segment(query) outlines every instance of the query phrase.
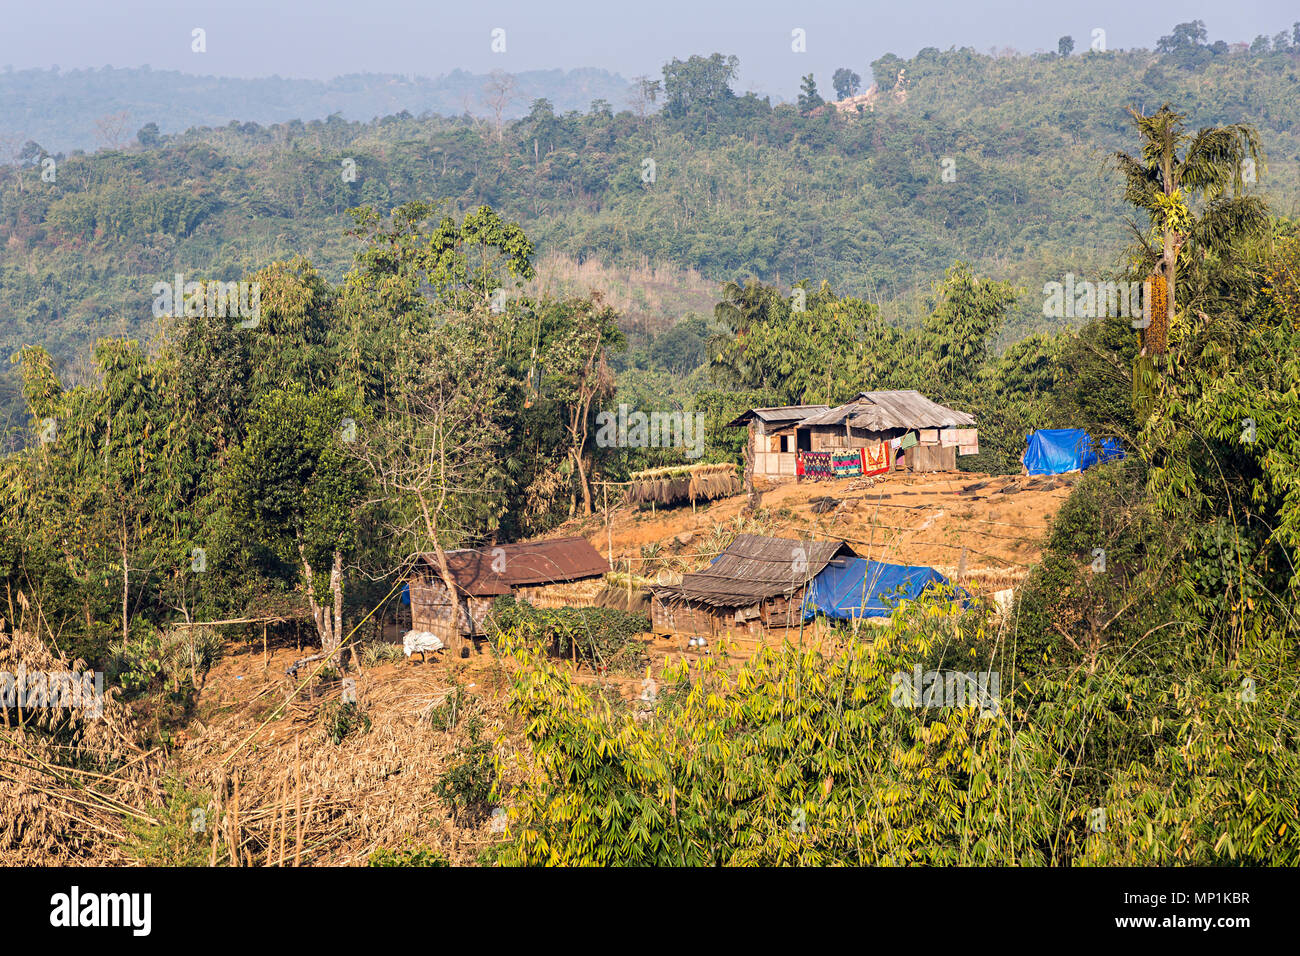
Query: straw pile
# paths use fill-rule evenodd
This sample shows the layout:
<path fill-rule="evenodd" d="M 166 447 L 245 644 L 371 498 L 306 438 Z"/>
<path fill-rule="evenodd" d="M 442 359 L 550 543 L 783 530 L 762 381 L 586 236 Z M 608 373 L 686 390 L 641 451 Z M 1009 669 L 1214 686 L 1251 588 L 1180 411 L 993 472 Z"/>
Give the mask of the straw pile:
<path fill-rule="evenodd" d="M 483 821 L 458 818 L 434 789 L 440 777 L 461 759 L 471 716 L 482 723 L 481 740 L 508 739 L 498 697 L 505 674 L 477 672 L 472 694 L 448 685 L 434 670 L 390 663 L 352 674 L 357 710 L 369 720 L 368 729 L 352 731 L 338 744 L 330 739 L 325 720 L 340 701 L 343 686 L 337 680 L 302 693 L 282 673 L 296 651 L 276 649 L 264 663 L 262 654 L 233 644 L 205 681 L 197 714 L 173 740 L 174 750 L 140 748 L 141 724 L 107 687 L 100 717 L 70 708 L 0 709 L 0 866 L 97 865 L 180 862 L 186 865 L 257 866 L 363 865 L 377 847 L 426 846 L 457 864 L 472 864 L 482 849 L 502 839 Z M 84 671 L 81 661 L 68 665 L 31 634 L 0 632 L 0 671 Z M 436 725 L 427 717 L 454 693 L 461 699 L 454 726 Z M 182 848 L 184 860 L 147 855 L 160 846 Z M 202 811 L 203 830 L 191 830 L 191 815 Z M 506 742 L 504 750 L 518 750 L 523 744 Z"/>
<path fill-rule="evenodd" d="M 212 844 L 219 848 L 218 862 L 257 866 L 363 865 L 374 849 L 416 844 L 434 849 L 456 864 L 473 863 L 479 851 L 497 840 L 486 825 L 454 820 L 446 803 L 433 792 L 439 777 L 454 763 L 470 716 L 483 720 L 482 739 L 492 740 L 503 732 L 496 701 L 440 683 L 432 671 L 395 663 L 354 674 L 357 706 L 372 722 L 369 730 L 353 732 L 337 745 L 322 731 L 321 716 L 340 700 L 340 686 L 326 686 L 321 697 L 293 700 L 278 717 L 275 709 L 289 697 L 291 689 L 279 682 L 270 684 L 252 700 L 245 680 L 234 692 L 243 704 L 190 740 L 182 756 L 190 778 L 214 796 L 207 819 L 217 821 Z M 455 694 L 462 702 L 456 728 L 436 729 L 425 716 Z M 211 702 L 225 712 L 225 700 Z M 283 671 L 273 660 L 270 673 Z"/>
<path fill-rule="evenodd" d="M 672 505 L 686 501 L 713 500 L 741 493 L 742 485 L 735 463 L 686 466 L 672 466 L 642 471 L 632 475 L 627 500 L 632 504 L 656 503 L 663 505 Z"/>
<path fill-rule="evenodd" d="M 0 707 L 0 866 L 90 865 L 127 862 L 121 845 L 128 833 L 128 822 L 153 823 L 149 808 L 159 797 L 158 766 L 162 760 L 156 751 L 144 751 L 133 742 L 134 730 L 128 711 L 106 687 L 101 712 L 97 717 L 90 707 Z M 0 673 L 85 672 L 88 666 L 81 660 L 70 662 L 25 631 L 5 632 L 0 620 Z"/>

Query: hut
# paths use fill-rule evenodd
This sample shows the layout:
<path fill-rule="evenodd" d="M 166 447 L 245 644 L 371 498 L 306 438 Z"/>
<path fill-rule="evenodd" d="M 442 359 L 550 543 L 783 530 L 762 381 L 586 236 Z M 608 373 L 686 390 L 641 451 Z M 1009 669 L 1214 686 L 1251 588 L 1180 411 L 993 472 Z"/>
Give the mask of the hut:
<path fill-rule="evenodd" d="M 828 410 L 828 405 L 797 405 L 751 409 L 728 423 L 728 427 L 746 427 L 748 431 L 746 455 L 754 464 L 754 474 L 775 478 L 796 476 L 796 452 L 811 450 L 806 432 L 803 437 L 804 445 L 799 445 L 800 438 L 796 432 L 796 426 L 810 415 Z"/>
<path fill-rule="evenodd" d="M 461 638 L 483 634 L 487 614 L 495 597 L 509 594 L 538 606 L 591 605 L 604 584 L 603 577 L 609 570 L 608 563 L 584 537 L 572 537 L 445 552 L 448 566 L 462 602 L 459 628 L 452 621 L 452 601 L 440 574 L 435 553 L 419 553 L 408 586 L 413 630 L 432 632 L 451 647 L 459 646 Z"/>
<path fill-rule="evenodd" d="M 799 406 L 786 410 L 754 409 L 729 424 L 736 426 L 762 420 L 758 413 L 783 411 L 776 434 L 790 437 L 789 444 L 795 451 L 792 462 L 773 462 L 760 451 L 753 427 L 747 453 L 753 456 L 754 474 L 774 478 L 797 477 L 835 477 L 853 470 L 842 466 L 860 449 L 860 472 L 868 474 L 889 470 L 924 472 L 956 470 L 956 456 L 979 452 L 975 416 L 933 402 L 915 390 L 861 392 L 854 400 L 834 408 Z M 794 408 L 814 408 L 795 421 L 787 417 Z"/>
<path fill-rule="evenodd" d="M 803 598 L 806 587 L 837 557 L 857 557 L 851 546 L 841 540 L 815 541 L 741 534 L 704 570 L 684 575 L 679 585 L 653 587 L 651 615 L 654 632 L 714 636 L 727 633 L 761 638 L 770 629 L 798 627 L 803 620 Z"/>

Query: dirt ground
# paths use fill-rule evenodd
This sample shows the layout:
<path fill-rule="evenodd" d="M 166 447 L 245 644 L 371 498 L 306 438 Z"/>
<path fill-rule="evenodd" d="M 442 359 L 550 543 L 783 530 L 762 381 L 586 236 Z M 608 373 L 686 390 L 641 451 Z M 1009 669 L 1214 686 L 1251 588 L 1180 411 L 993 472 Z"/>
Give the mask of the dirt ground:
<path fill-rule="evenodd" d="M 1038 558 L 1050 523 L 1077 477 L 990 476 L 974 473 L 945 473 L 930 475 L 896 475 L 798 483 L 788 481 L 768 485 L 762 494 L 758 520 L 745 521 L 742 515 L 748 500 L 743 495 L 705 504 L 654 510 L 619 506 L 610 508 L 608 531 L 603 514 L 569 523 L 556 534 L 583 533 L 603 555 L 612 550 L 616 564 L 629 560 L 636 575 L 672 575 L 701 568 L 710 556 L 709 543 L 721 537 L 719 526 L 780 536 L 846 539 L 860 556 L 889 563 L 930 566 L 970 589 L 984 593 L 1018 585 Z"/>

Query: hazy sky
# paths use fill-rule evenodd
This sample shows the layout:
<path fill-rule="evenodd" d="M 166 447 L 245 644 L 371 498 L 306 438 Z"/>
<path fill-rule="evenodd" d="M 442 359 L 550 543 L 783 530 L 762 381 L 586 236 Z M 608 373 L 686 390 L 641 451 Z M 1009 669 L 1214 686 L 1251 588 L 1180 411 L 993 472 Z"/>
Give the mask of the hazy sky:
<path fill-rule="evenodd" d="M 217 0 L 0 0 L 0 64 L 19 68 L 141 66 L 238 77 L 280 76 L 324 79 L 341 74 L 372 71 L 435 76 L 459 67 L 472 71 L 599 67 L 630 76 L 658 73 L 666 59 L 716 51 L 737 54 L 741 61 L 740 92 L 751 88 L 790 97 L 801 74 L 813 71 L 825 88 L 835 67 L 849 65 L 869 81 L 869 63 L 887 51 L 910 57 L 921 47 L 1015 48 L 1023 52 L 1054 49 L 1061 34 L 1073 35 L 1077 51 L 1087 48 L 1093 28 L 1105 29 L 1108 48 L 1150 47 L 1177 22 L 1204 19 L 1212 40 L 1249 41 L 1262 32 L 1271 36 L 1300 19 L 1300 4 L 1293 0 L 1137 2 L 1131 0 L 815 0 L 792 2 L 749 0 L 529 0 L 525 2 L 421 2 L 417 0 Z M 207 52 L 191 52 L 191 30 L 206 29 Z M 791 52 L 791 30 L 806 30 L 807 53 Z M 491 52 L 491 30 L 505 29 L 506 53 Z"/>

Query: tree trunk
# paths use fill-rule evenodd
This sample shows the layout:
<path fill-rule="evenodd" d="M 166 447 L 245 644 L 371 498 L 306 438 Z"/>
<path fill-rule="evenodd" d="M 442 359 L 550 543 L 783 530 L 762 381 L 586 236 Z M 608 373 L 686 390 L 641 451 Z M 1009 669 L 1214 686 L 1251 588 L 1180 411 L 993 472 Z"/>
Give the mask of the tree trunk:
<path fill-rule="evenodd" d="M 456 583 L 450 571 L 445 552 L 434 537 L 433 546 L 440 577 L 448 591 L 452 605 L 452 625 L 449 637 L 451 650 L 454 660 L 463 657 L 464 643 L 461 630 L 462 603 Z M 471 623 L 468 606 L 463 611 L 467 626 Z"/>
<path fill-rule="evenodd" d="M 463 643 L 460 626 L 462 612 L 462 604 L 458 588 L 449 568 L 445 553 L 439 542 L 437 525 L 428 506 L 423 493 L 418 493 L 418 498 L 424 519 L 429 540 L 434 552 L 439 575 L 448 592 L 452 607 L 452 627 L 449 635 L 450 649 L 455 659 L 462 657 Z M 464 615 L 466 623 L 472 631 L 472 619 L 467 605 L 464 607 Z"/>
<path fill-rule="evenodd" d="M 305 554 L 305 550 L 300 541 L 299 550 L 303 566 L 308 600 L 314 622 L 321 640 L 322 654 L 308 660 L 331 656 L 337 650 L 339 635 L 335 628 L 335 621 L 339 621 L 340 631 L 342 614 L 341 557 L 336 551 L 330 578 L 331 595 L 336 597 L 336 607 L 327 611 L 320 603 L 316 594 L 314 571 Z"/>
<path fill-rule="evenodd" d="M 583 510 L 584 516 L 590 516 L 593 512 L 593 504 L 585 465 L 579 449 L 573 449 L 573 458 L 578 475 L 579 483 L 582 492 Z"/>

